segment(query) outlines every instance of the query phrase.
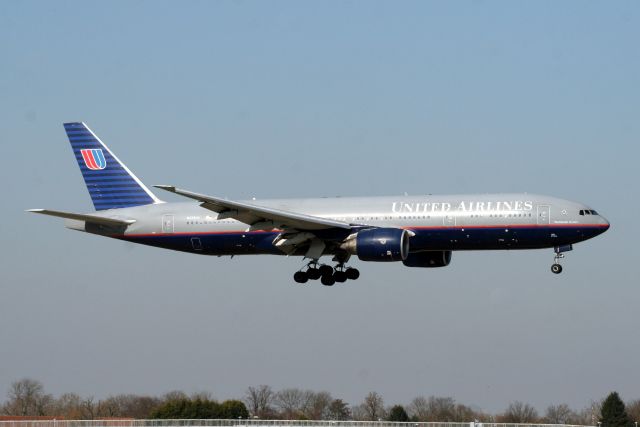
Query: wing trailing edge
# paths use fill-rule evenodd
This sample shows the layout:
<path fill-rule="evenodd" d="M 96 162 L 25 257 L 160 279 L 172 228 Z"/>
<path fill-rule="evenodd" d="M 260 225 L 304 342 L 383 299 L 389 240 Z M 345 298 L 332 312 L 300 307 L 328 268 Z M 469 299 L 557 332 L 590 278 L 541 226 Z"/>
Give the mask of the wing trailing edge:
<path fill-rule="evenodd" d="M 353 227 L 345 222 L 309 215 L 277 209 L 241 202 L 233 201 L 183 190 L 169 185 L 155 185 L 155 187 L 199 201 L 202 207 L 218 213 L 220 218 L 232 218 L 254 227 L 262 226 L 266 223 L 272 224 L 275 229 L 283 226 L 305 231 L 320 230 L 334 228 L 349 230 Z"/>

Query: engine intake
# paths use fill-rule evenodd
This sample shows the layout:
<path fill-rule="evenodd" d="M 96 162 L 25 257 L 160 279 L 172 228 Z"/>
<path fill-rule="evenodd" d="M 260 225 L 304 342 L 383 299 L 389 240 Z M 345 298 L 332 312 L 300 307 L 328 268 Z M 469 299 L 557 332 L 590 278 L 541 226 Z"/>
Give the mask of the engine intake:
<path fill-rule="evenodd" d="M 340 247 L 350 253 L 357 255 L 360 260 L 365 261 L 376 261 L 380 262 L 397 261 L 404 261 L 409 256 L 409 245 L 410 233 L 406 230 L 395 228 L 377 228 L 375 229 L 367 229 L 359 231 L 355 236 L 350 236 Z"/>
<path fill-rule="evenodd" d="M 449 265 L 452 255 L 452 251 L 426 251 L 424 252 L 417 252 L 409 254 L 407 258 L 403 260 L 403 264 L 408 267 L 419 267 L 426 268 L 443 267 Z"/>

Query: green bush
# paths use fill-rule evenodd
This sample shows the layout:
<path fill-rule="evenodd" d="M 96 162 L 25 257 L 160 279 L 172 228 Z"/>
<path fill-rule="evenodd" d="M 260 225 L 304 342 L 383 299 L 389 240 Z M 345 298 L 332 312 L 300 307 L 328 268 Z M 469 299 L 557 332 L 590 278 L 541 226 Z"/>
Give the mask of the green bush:
<path fill-rule="evenodd" d="M 241 418 L 245 419 L 249 418 L 249 413 L 245 405 L 242 401 L 236 400 L 225 400 L 221 405 L 221 417 L 227 419 L 236 419 Z"/>
<path fill-rule="evenodd" d="M 158 419 L 216 419 L 222 417 L 222 406 L 217 402 L 212 400 L 199 398 L 195 399 L 181 398 L 168 401 L 162 404 L 151 413 L 151 418 Z"/>
<path fill-rule="evenodd" d="M 398 422 L 407 422 L 409 421 L 409 417 L 403 406 L 399 405 L 394 405 L 391 409 L 388 414 L 387 421 Z"/>

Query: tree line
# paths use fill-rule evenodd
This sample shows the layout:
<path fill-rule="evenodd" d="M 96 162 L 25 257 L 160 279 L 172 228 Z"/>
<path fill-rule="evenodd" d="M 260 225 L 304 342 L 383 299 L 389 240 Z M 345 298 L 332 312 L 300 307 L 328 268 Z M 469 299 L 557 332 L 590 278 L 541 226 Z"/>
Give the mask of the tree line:
<path fill-rule="evenodd" d="M 75 393 L 66 393 L 56 397 L 46 392 L 41 382 L 30 379 L 23 379 L 12 383 L 5 402 L 0 405 L 0 415 L 17 416 L 46 416 L 70 419 L 123 418 L 152 419 L 228 419 L 248 418 L 298 420 L 356 420 L 360 421 L 381 420 L 401 422 L 462 422 L 539 423 L 595 425 L 599 422 L 602 427 L 636 427 L 633 422 L 640 421 L 640 399 L 624 403 L 617 393 L 613 392 L 601 401 L 593 402 L 577 412 L 564 403 L 548 406 L 542 414 L 531 405 L 518 401 L 510 402 L 503 412 L 491 414 L 457 402 L 452 397 L 418 396 L 407 404 L 396 404 L 388 406 L 381 395 L 374 391 L 367 394 L 361 403 L 352 405 L 339 398 L 335 398 L 329 392 L 287 388 L 276 391 L 267 385 L 250 386 L 241 398 L 218 402 L 208 393 L 198 393 L 190 395 L 180 391 L 175 391 L 159 396 L 128 394 L 115 395 L 102 399 L 81 396 Z"/>

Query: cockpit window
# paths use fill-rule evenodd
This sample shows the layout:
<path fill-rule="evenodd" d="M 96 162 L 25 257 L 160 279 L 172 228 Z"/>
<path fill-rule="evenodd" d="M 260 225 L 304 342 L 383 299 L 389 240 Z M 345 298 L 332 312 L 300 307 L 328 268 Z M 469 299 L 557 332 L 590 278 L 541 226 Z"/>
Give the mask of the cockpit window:
<path fill-rule="evenodd" d="M 598 215 L 598 213 L 594 210 L 590 210 L 590 213 L 593 215 Z"/>
<path fill-rule="evenodd" d="M 580 210 L 579 213 L 579 215 L 585 215 L 585 211 L 584 210 Z"/>

